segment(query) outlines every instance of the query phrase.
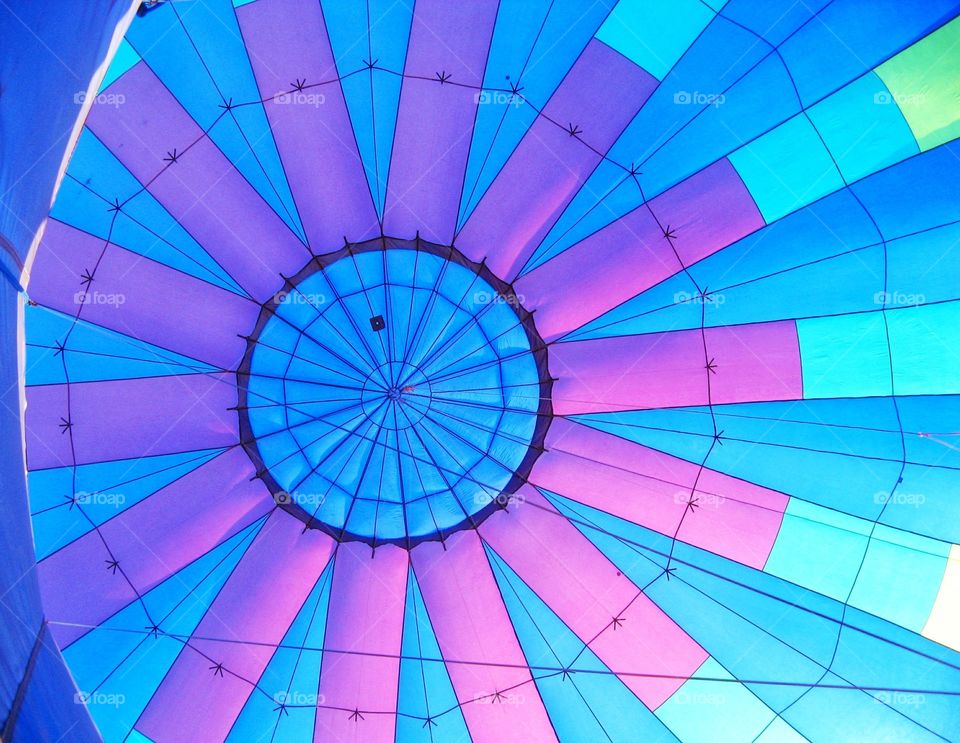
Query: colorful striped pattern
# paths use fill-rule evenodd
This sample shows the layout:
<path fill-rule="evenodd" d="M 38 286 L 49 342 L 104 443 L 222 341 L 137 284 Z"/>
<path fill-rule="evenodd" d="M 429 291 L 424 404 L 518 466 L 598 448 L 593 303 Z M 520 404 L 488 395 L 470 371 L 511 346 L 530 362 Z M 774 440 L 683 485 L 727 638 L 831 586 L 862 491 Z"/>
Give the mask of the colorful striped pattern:
<path fill-rule="evenodd" d="M 161 4 L 135 19 L 108 72 L 80 137 L 32 266 L 26 320 L 26 453 L 38 570 L 48 622 L 105 741 L 730 741 L 960 740 L 960 13 L 956 0 L 727 0 L 490 0 L 345 3 L 338 0 L 196 0 Z M 286 305 L 299 327 L 281 336 L 259 394 L 282 430 L 329 418 L 308 399 L 311 385 L 351 385 L 348 368 L 373 358 L 378 313 L 390 332 L 476 340 L 500 363 L 517 345 L 500 335 L 527 321 L 550 373 L 485 374 L 465 380 L 458 413 L 434 398 L 432 439 L 379 438 L 358 410 L 256 463 L 238 411 L 242 361 L 260 314 L 313 259 L 343 250 L 357 277 L 324 285 L 348 308 L 336 322 L 316 322 L 317 307 Z M 307 528 L 267 486 L 264 468 L 364 495 L 363 540 L 334 526 Z M 419 513 L 419 544 L 381 543 L 379 535 L 411 534 L 402 507 L 413 483 L 443 515 Z M 442 261 L 393 260 L 400 244 L 454 246 L 458 266 L 446 280 Z M 503 489 L 502 508 L 462 507 L 449 478 Z M 504 284 L 488 316 L 470 294 L 477 270 Z M 355 257 L 351 245 L 381 241 L 383 266 Z M 482 353 L 465 348 L 451 364 L 489 365 Z M 379 289 L 407 304 L 395 315 L 373 295 Z M 304 337 L 322 345 L 330 359 L 310 361 Z M 441 307 L 416 299 L 420 280 Z"/>

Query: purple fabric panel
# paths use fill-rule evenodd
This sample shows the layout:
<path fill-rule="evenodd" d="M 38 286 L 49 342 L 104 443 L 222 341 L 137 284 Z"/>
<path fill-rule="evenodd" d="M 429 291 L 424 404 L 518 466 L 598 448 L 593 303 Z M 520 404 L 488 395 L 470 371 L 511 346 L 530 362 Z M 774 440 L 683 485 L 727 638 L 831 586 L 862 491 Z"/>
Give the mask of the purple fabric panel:
<path fill-rule="evenodd" d="M 657 80 L 631 61 L 598 40 L 592 38 L 544 108 L 544 114 L 562 125 L 574 124 L 582 131 L 577 135 L 593 148 L 604 151 L 610 147 L 656 87 Z"/>
<path fill-rule="evenodd" d="M 346 542 L 338 548 L 334 569 L 327 626 L 324 646 L 339 650 L 351 650 L 370 655 L 324 653 L 318 690 L 328 708 L 317 710 L 314 740 L 365 743 L 394 741 L 400 663 L 396 658 L 401 648 L 409 558 L 406 550 L 393 546 L 380 547 L 374 557 L 368 544 Z M 361 726 L 344 711 L 356 709 L 387 714 L 366 714 Z"/>
<path fill-rule="evenodd" d="M 273 654 L 272 644 L 280 643 L 333 553 L 335 544 L 332 538 L 314 529 L 304 533 L 302 523 L 278 509 L 271 516 L 247 551 L 210 607 L 194 634 L 199 637 L 213 639 L 195 640 L 183 650 L 138 723 L 138 730 L 155 740 L 193 742 L 197 740 L 197 731 L 202 730 L 206 740 L 224 740 L 253 689 L 250 682 L 258 680 Z M 209 667 L 217 663 L 223 664 L 223 676 L 213 677 Z M 218 641 L 252 640 L 258 644 Z"/>
<path fill-rule="evenodd" d="M 474 743 L 497 743 L 516 739 L 517 730 L 522 730 L 525 740 L 544 742 L 556 740 L 552 725 L 526 665 L 525 657 L 517 639 L 479 536 L 474 530 L 456 532 L 442 544 L 435 542 L 422 543 L 412 551 L 411 557 L 423 598 L 444 658 L 475 662 L 448 664 L 447 669 Z M 491 703 L 496 691 L 513 690 L 523 698 L 523 704 Z"/>
<path fill-rule="evenodd" d="M 59 222 L 50 220 L 36 257 L 29 288 L 31 298 L 45 306 L 75 316 L 83 301 L 81 277 L 86 271 L 93 271 L 92 300 L 83 305 L 80 318 L 224 369 L 236 368 L 246 347 L 238 333 L 249 333 L 257 319 L 259 308 L 256 303 L 111 244 L 104 250 L 104 241 Z"/>
<path fill-rule="evenodd" d="M 655 220 L 645 208 L 641 208 L 557 256 L 516 282 L 516 290 L 528 309 L 537 309 L 537 328 L 545 340 L 554 340 L 576 329 L 614 307 L 682 270 L 682 265 L 661 232 Z"/>
<path fill-rule="evenodd" d="M 591 650 L 611 669 L 644 669 L 644 673 L 683 676 L 692 674 L 707 657 L 707 652 L 658 607 L 569 521 L 557 512 L 535 488 L 524 486 L 518 493 L 524 499 L 515 511 L 494 513 L 479 529 L 483 538 L 584 642 L 590 643 Z M 687 679 L 621 676 L 621 680 L 652 710 L 663 703 Z M 611 617 L 620 617 L 625 621 L 619 628 L 611 625 Z"/>
<path fill-rule="evenodd" d="M 653 209 L 662 223 L 674 233 L 673 245 L 685 265 L 689 266 L 764 226 L 765 222 L 739 175 L 727 159 L 723 159 L 713 164 L 653 199 Z"/>
<path fill-rule="evenodd" d="M 98 625 L 135 599 L 136 595 L 120 572 L 113 574 L 106 563 L 110 558 L 103 543 L 107 543 L 123 571 L 141 595 L 276 506 L 260 480 L 250 481 L 254 468 L 243 450 L 235 448 L 205 464 L 100 526 L 101 535 L 91 532 L 43 560 L 38 568 L 47 618 L 53 621 Z M 84 628 L 52 625 L 60 646 L 65 647 L 87 632 Z"/>
<path fill-rule="evenodd" d="M 697 463 L 689 462 L 592 428 L 563 419 L 554 420 L 546 440 L 547 451 L 538 460 L 529 480 L 534 484 L 579 502 L 670 536 L 676 534 L 681 540 L 761 570 L 775 542 L 789 498 L 785 495 L 706 468 L 701 471 Z M 697 499 L 698 508 L 693 516 L 681 520 L 691 495 Z"/>
<path fill-rule="evenodd" d="M 73 465 L 69 435 L 63 433 L 61 427 L 68 414 L 67 386 L 63 385 L 51 385 L 42 387 L 31 387 L 26 390 L 26 407 L 24 424 L 26 457 L 27 466 L 29 470 Z"/>
<path fill-rule="evenodd" d="M 393 149 L 384 214 L 385 234 L 406 238 L 413 237 L 418 230 L 424 239 L 447 244 L 453 239 L 477 105 L 477 90 L 461 85 L 478 86 L 482 84 L 488 50 L 498 6 L 497 0 L 475 0 L 471 2 L 450 2 L 446 0 L 419 0 L 415 6 L 405 73 L 427 79 L 404 78 L 394 139 L 403 144 Z M 450 84 L 440 84 L 437 74 L 450 75 Z"/>
<path fill-rule="evenodd" d="M 278 271 L 291 276 L 309 260 L 309 252 L 289 228 L 210 140 L 146 65 L 136 65 L 113 85 L 111 90 L 126 97 L 121 106 L 95 105 L 86 124 L 142 183 L 149 183 L 149 191 L 233 277 L 251 295 L 263 301 L 281 286 Z M 175 149 L 180 157 L 172 164 L 164 160 Z M 132 194 L 116 194 L 122 200 Z"/>
<path fill-rule="evenodd" d="M 549 340 L 570 332 L 682 269 L 680 261 L 687 267 L 763 226 L 764 222 L 738 175 L 727 160 L 722 160 L 674 187 L 650 202 L 660 226 L 644 205 L 560 254 L 517 282 L 517 292 L 523 295 L 526 308 L 538 310 L 537 325 L 544 338 Z M 673 248 L 663 234 L 660 225 L 674 233 Z M 571 301 L 569 288 L 575 286 L 577 301 Z"/>
<path fill-rule="evenodd" d="M 559 415 L 706 404 L 708 400 L 701 331 L 696 330 L 555 344 L 551 347 L 550 370 L 558 379 L 553 388 L 553 409 Z"/>
<path fill-rule="evenodd" d="M 539 117 L 526 134 L 459 234 L 457 245 L 469 257 L 479 262 L 485 256 L 492 271 L 505 279 L 513 278 L 545 236 L 600 161 L 600 157 L 594 150 L 605 153 L 655 87 L 657 81 L 642 69 L 599 41 L 592 40 L 544 108 L 545 117 Z M 579 142 L 562 128 L 572 124 L 582 131 Z"/>
<path fill-rule="evenodd" d="M 706 329 L 704 336 L 699 329 L 554 344 L 551 353 L 551 370 L 558 378 L 553 390 L 554 411 L 559 415 L 637 409 L 774 400 L 803 399 L 799 348 L 794 321 L 775 322 Z M 704 338 L 706 343 L 706 357 L 713 362 L 708 393 Z"/>
<path fill-rule="evenodd" d="M 802 376 L 799 344 L 795 320 L 712 328 L 706 330 L 707 350 L 715 365 L 715 373 L 711 379 L 711 399 L 714 404 L 771 400 L 798 400 L 803 398 Z"/>
<path fill-rule="evenodd" d="M 317 0 L 272 0 L 242 6 L 237 12 L 262 98 L 271 99 L 264 104 L 306 235 L 315 252 L 324 253 L 342 247 L 344 236 L 354 242 L 379 235 L 379 224 L 338 78 L 339 74 L 330 48 L 320 4 Z M 307 86 L 300 92 L 290 92 L 299 80 Z"/>
<path fill-rule="evenodd" d="M 31 470 L 229 446 L 239 442 L 237 413 L 226 409 L 237 404 L 235 378 L 229 374 L 204 375 L 196 374 L 100 382 L 75 383 L 69 386 L 69 419 L 72 426 L 69 433 L 62 429 L 63 419 L 68 417 L 68 387 L 64 385 L 35 386 L 27 389 L 26 433 L 28 466 Z M 71 454 L 71 433 L 76 461 Z"/>

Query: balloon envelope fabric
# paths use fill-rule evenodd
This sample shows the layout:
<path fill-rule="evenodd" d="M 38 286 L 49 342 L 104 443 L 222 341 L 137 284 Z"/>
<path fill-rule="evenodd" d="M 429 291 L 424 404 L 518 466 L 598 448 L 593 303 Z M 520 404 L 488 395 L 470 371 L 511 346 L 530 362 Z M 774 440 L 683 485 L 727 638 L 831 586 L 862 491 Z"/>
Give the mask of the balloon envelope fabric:
<path fill-rule="evenodd" d="M 26 321 L 26 451 L 39 573 L 49 625 L 105 741 L 954 741 L 960 739 L 960 147 L 960 2 L 864 0 L 598 0 L 416 0 L 179 0 L 144 4 L 111 64 L 75 149 L 32 267 Z"/>

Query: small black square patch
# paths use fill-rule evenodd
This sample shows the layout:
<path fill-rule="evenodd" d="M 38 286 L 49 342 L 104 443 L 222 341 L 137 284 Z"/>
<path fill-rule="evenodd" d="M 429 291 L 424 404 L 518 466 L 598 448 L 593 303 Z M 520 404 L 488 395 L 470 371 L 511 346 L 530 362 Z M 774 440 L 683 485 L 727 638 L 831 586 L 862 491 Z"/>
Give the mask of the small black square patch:
<path fill-rule="evenodd" d="M 372 330 L 379 332 L 385 328 L 385 321 L 383 316 L 378 315 L 370 318 L 370 323 Z"/>

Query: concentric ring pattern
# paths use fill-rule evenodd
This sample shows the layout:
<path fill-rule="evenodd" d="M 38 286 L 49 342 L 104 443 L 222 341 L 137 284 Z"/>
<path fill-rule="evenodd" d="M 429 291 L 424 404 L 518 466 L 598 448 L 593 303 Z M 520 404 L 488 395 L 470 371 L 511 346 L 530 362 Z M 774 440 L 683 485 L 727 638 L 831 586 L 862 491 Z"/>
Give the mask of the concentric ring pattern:
<path fill-rule="evenodd" d="M 960 3 L 946 0 L 468 0 L 177 0 L 143 4 L 114 59 L 81 133 L 32 265 L 26 318 L 26 447 L 33 525 L 47 620 L 92 715 L 106 741 L 762 741 L 960 741 L 960 301 Z M 430 342 L 455 346 L 446 360 L 431 359 Z M 440 367 L 466 372 L 455 387 Z"/>

